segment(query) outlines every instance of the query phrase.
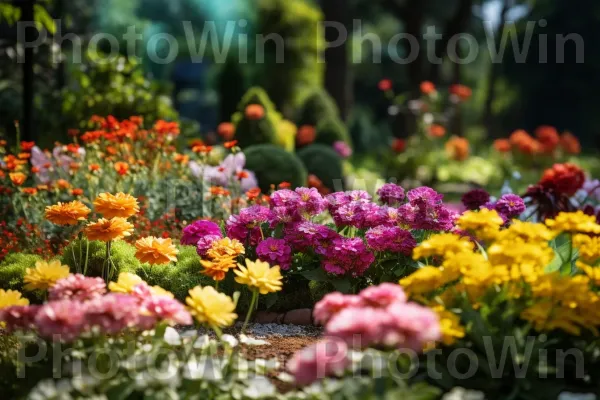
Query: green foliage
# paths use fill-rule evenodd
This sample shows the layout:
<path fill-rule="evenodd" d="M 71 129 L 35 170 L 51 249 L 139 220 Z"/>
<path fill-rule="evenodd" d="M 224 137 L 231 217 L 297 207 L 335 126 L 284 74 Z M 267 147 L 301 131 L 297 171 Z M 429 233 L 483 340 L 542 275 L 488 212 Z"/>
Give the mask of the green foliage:
<path fill-rule="evenodd" d="M 141 264 L 135 256 L 135 247 L 128 243 L 123 241 L 114 241 L 111 246 L 111 257 L 116 269 L 113 280 L 115 280 L 120 272 L 128 272 L 140 275 Z M 83 271 L 88 249 L 87 244 L 87 240 L 74 240 L 65 248 L 61 260 L 62 263 L 69 266 L 72 272 Z M 106 257 L 106 243 L 98 241 L 89 241 L 89 256 L 86 274 L 88 276 L 96 276 L 101 277 Z"/>
<path fill-rule="evenodd" d="M 277 140 L 277 131 L 281 118 L 269 96 L 261 87 L 253 87 L 243 96 L 238 106 L 238 112 L 233 115 L 232 119 L 236 129 L 236 139 L 242 148 L 257 144 L 269 143 L 276 144 Z M 247 105 L 256 104 L 262 106 L 265 113 L 264 118 L 257 120 L 251 120 L 246 117 L 245 112 Z"/>
<path fill-rule="evenodd" d="M 218 75 L 218 86 L 220 98 L 219 118 L 220 122 L 228 121 L 236 111 L 238 103 L 243 96 L 246 89 L 246 78 L 243 67 L 234 59 L 228 58 Z"/>
<path fill-rule="evenodd" d="M 307 176 L 307 172 L 301 161 L 295 155 L 273 145 L 267 144 L 250 146 L 243 151 L 246 157 L 246 168 L 254 172 L 258 180 L 260 189 L 268 193 L 272 184 L 276 185 L 284 181 L 291 183 L 292 188 L 302 186 L 306 184 Z"/>
<path fill-rule="evenodd" d="M 316 128 L 316 138 L 315 142 L 320 143 L 331 146 L 338 141 L 342 141 L 347 143 L 351 145 L 349 134 L 347 128 L 343 122 L 338 118 L 329 118 L 319 122 Z"/>
<path fill-rule="evenodd" d="M 318 88 L 310 93 L 304 100 L 301 107 L 297 121 L 299 125 L 305 125 L 316 126 L 320 121 L 331 118 L 339 118 L 339 112 L 337 106 L 332 98 L 324 88 Z"/>
<path fill-rule="evenodd" d="M 313 303 L 315 304 L 324 298 L 326 295 L 335 291 L 335 289 L 331 283 L 322 281 L 309 281 L 309 285 L 310 295 Z"/>
<path fill-rule="evenodd" d="M 327 188 L 338 191 L 343 189 L 344 183 L 344 176 L 342 160 L 340 156 L 330 147 L 322 144 L 313 144 L 298 151 L 297 155 L 305 166 L 309 174 L 317 176 Z"/>
<path fill-rule="evenodd" d="M 292 1 L 286 0 L 259 0 L 256 5 L 257 9 L 256 34 L 265 37 L 281 37 L 286 45 L 282 47 L 280 41 L 268 40 L 264 43 L 264 62 L 257 61 L 257 80 L 261 86 L 265 88 L 279 109 L 283 111 L 285 115 L 290 115 L 292 110 L 296 107 L 303 93 L 315 87 L 321 86 L 324 64 L 319 62 L 322 57 L 325 45 L 323 30 L 318 27 L 324 18 L 317 7 L 303 0 Z M 262 43 L 257 43 L 258 48 L 262 50 Z"/>
<path fill-rule="evenodd" d="M 202 274 L 201 275 L 202 268 L 199 257 L 194 246 L 178 246 L 179 252 L 178 257 L 178 261 L 165 266 L 160 266 L 144 267 L 144 272 L 139 275 L 152 286 L 157 285 L 173 293 L 178 300 L 184 302 L 189 290 L 199 285 L 202 286 L 213 285 L 212 279 Z"/>
<path fill-rule="evenodd" d="M 32 254 L 16 253 L 10 253 L 2 262 L 0 265 L 0 288 L 7 290 L 18 290 L 31 301 L 38 303 L 42 301 L 43 297 L 41 293 L 37 291 L 35 292 L 23 291 L 23 280 L 27 268 L 31 268 L 35 267 L 35 262 L 43 260 L 41 256 Z"/>

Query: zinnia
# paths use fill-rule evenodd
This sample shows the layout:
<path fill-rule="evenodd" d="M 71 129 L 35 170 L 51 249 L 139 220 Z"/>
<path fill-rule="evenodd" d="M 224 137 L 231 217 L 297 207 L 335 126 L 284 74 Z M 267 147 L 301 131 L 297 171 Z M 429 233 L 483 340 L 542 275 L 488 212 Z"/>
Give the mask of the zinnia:
<path fill-rule="evenodd" d="M 118 275 L 117 282 L 110 282 L 108 287 L 111 292 L 128 294 L 132 292 L 134 288 L 138 285 L 145 283 L 138 275 L 132 273 L 122 272 Z"/>
<path fill-rule="evenodd" d="M 133 231 L 133 225 L 124 218 L 115 217 L 111 219 L 106 219 L 104 218 L 100 219 L 96 222 L 88 224 L 85 229 L 85 233 L 89 240 L 97 240 L 106 242 L 114 240 L 118 240 L 131 235 Z"/>
<path fill-rule="evenodd" d="M 25 298 L 22 298 L 22 294 L 18 291 L 12 290 L 6 290 L 0 289 L 0 309 L 12 306 L 24 306 L 29 305 L 29 300 Z"/>
<path fill-rule="evenodd" d="M 76 225 L 81 221 L 85 220 L 91 211 L 89 208 L 79 201 L 74 201 L 67 203 L 63 203 L 59 202 L 58 204 L 46 207 L 45 212 L 45 218 L 56 225 Z"/>
<path fill-rule="evenodd" d="M 59 280 L 55 284 L 49 291 L 49 300 L 53 301 L 60 300 L 66 300 L 87 301 L 102 296 L 106 291 L 106 286 L 103 280 L 97 277 L 86 277 L 80 274 L 75 274 Z"/>
<path fill-rule="evenodd" d="M 136 250 L 135 256 L 141 263 L 148 263 L 152 265 L 159 264 L 166 264 L 170 262 L 176 262 L 177 260 L 178 249 L 172 244 L 172 240 L 168 238 L 147 237 L 137 240 L 135 244 Z"/>
<path fill-rule="evenodd" d="M 288 364 L 288 369 L 294 376 L 297 384 L 304 386 L 308 385 L 327 376 L 340 376 L 351 363 L 348 357 L 348 346 L 343 342 L 334 338 L 327 338 L 306 348 L 295 354 Z"/>
<path fill-rule="evenodd" d="M 251 261 L 246 258 L 246 267 L 238 263 L 239 270 L 235 270 L 234 272 L 237 276 L 235 279 L 238 283 L 249 286 L 251 289 L 256 288 L 262 295 L 282 290 L 282 277 L 279 266 L 270 267 L 269 263 L 260 261 Z"/>
<path fill-rule="evenodd" d="M 212 260 L 200 260 L 201 264 L 205 269 L 201 272 L 205 275 L 210 277 L 216 281 L 220 281 L 224 279 L 226 275 L 229 270 L 235 268 L 236 264 L 233 256 L 224 255 L 216 258 Z"/>
<path fill-rule="evenodd" d="M 15 172 L 17 173 L 10 173 L 9 176 L 10 179 L 13 184 L 17 186 L 21 186 L 25 181 L 27 178 L 28 177 L 24 174 L 20 172 Z"/>
<path fill-rule="evenodd" d="M 94 202 L 95 211 L 102 214 L 106 218 L 111 218 L 115 217 L 126 218 L 133 216 L 139 212 L 139 206 L 136 198 L 128 194 L 122 193 L 118 193 L 115 195 L 108 193 L 100 193 Z"/>
<path fill-rule="evenodd" d="M 186 298 L 186 304 L 188 305 L 190 312 L 198 322 L 207 324 L 213 328 L 220 328 L 232 325 L 238 315 L 234 313 L 235 305 L 232 299 L 228 296 L 218 292 L 212 287 L 208 286 L 203 288 L 198 286 L 189 291 L 189 297 Z"/>
<path fill-rule="evenodd" d="M 59 260 L 56 260 L 49 263 L 48 262 L 40 261 L 36 262 L 35 268 L 27 268 L 23 280 L 25 284 L 24 288 L 27 290 L 45 290 L 55 285 L 58 280 L 65 278 L 69 275 L 69 267 L 61 264 Z"/>

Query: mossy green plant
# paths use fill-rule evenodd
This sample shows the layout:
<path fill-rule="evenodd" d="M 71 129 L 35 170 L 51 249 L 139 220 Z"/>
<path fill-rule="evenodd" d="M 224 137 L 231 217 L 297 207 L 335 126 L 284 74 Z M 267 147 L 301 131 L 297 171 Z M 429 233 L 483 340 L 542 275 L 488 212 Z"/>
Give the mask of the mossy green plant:
<path fill-rule="evenodd" d="M 340 191 L 344 190 L 344 176 L 343 161 L 339 155 L 330 147 L 322 144 L 314 144 L 303 148 L 298 151 L 297 155 L 305 166 L 309 174 L 315 175 L 322 181 L 323 185 L 333 191 Z"/>
<path fill-rule="evenodd" d="M 134 246 L 124 241 L 114 241 L 111 245 L 111 258 L 115 266 L 115 270 L 112 279 L 116 280 L 120 272 L 127 272 L 139 274 L 142 265 L 135 255 L 136 250 Z M 61 260 L 62 264 L 70 266 L 71 272 L 84 272 L 86 258 L 88 250 L 88 241 L 85 239 L 75 239 L 64 250 Z M 98 241 L 89 241 L 89 257 L 87 260 L 87 271 L 84 273 L 88 276 L 93 276 L 102 277 L 102 273 L 106 258 L 106 243 Z"/>
<path fill-rule="evenodd" d="M 18 290 L 33 303 L 41 303 L 43 300 L 43 293 L 36 291 L 31 292 L 23 290 L 24 285 L 23 280 L 27 268 L 34 268 L 37 261 L 41 261 L 44 259 L 41 256 L 32 254 L 16 253 L 10 253 L 0 264 L 0 288 L 7 290 Z"/>
<path fill-rule="evenodd" d="M 307 173 L 306 169 L 301 161 L 297 156 L 271 144 L 263 144 L 249 147 L 243 150 L 246 157 L 246 168 L 254 172 L 259 183 L 259 186 L 263 192 L 268 193 L 271 189 L 271 185 L 277 185 L 282 182 L 289 182 L 293 188 L 305 185 L 307 180 Z"/>

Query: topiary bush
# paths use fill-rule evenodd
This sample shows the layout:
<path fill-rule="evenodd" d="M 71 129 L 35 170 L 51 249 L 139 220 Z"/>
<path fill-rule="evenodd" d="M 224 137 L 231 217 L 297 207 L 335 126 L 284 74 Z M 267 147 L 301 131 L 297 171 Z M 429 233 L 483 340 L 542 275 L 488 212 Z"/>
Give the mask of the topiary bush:
<path fill-rule="evenodd" d="M 313 144 L 303 148 L 297 152 L 297 155 L 307 169 L 308 173 L 317 176 L 322 182 L 324 186 L 332 190 L 337 191 L 344 190 L 344 181 L 343 162 L 341 158 L 331 147 L 321 144 Z"/>
<path fill-rule="evenodd" d="M 282 182 L 289 182 L 293 188 L 305 185 L 307 180 L 307 171 L 303 164 L 297 156 L 271 144 L 250 146 L 243 151 L 246 157 L 246 168 L 254 172 L 259 183 L 259 186 L 263 192 L 268 193 L 272 185 L 276 185 Z"/>
<path fill-rule="evenodd" d="M 23 280 L 27 268 L 31 268 L 35 267 L 35 263 L 44 259 L 40 256 L 31 254 L 17 253 L 10 253 L 0 264 L 0 288 L 7 290 L 18 290 L 27 298 L 32 302 L 37 303 L 41 303 L 43 300 L 43 295 L 41 292 L 37 291 L 32 292 L 23 290 Z"/>
<path fill-rule="evenodd" d="M 319 122 L 316 127 L 316 136 L 315 143 L 319 143 L 331 146 L 338 141 L 342 141 L 350 145 L 351 145 L 350 135 L 346 126 L 339 118 L 327 118 Z"/>
<path fill-rule="evenodd" d="M 334 100 L 325 89 L 320 88 L 313 91 L 306 97 L 302 103 L 297 120 L 299 126 L 304 125 L 316 126 L 320 121 L 332 118 L 335 119 L 339 119 L 339 112 Z"/>
<path fill-rule="evenodd" d="M 112 243 L 111 252 L 111 257 L 116 268 L 113 280 L 116 280 L 119 273 L 124 272 L 128 272 L 140 275 L 140 269 L 142 265 L 135 255 L 136 250 L 134 246 L 124 241 L 116 241 Z M 89 241 L 89 256 L 86 275 L 93 276 L 102 277 L 102 272 L 106 256 L 106 243 L 98 241 Z M 87 241 L 78 239 L 71 242 L 64 250 L 61 262 L 70 267 L 72 272 L 76 272 L 76 268 L 80 263 L 80 259 L 79 255 L 81 250 L 81 267 L 82 271 L 85 262 L 87 249 Z"/>
<path fill-rule="evenodd" d="M 235 137 L 239 145 L 243 148 L 256 144 L 260 144 L 267 143 L 276 144 L 279 125 L 281 121 L 281 117 L 265 91 L 259 87 L 253 87 L 243 96 L 238 106 L 238 111 L 232 116 L 232 120 L 235 126 L 236 132 Z M 260 105 L 264 110 L 264 117 L 257 119 L 252 119 L 248 118 L 245 111 L 249 105 Z"/>

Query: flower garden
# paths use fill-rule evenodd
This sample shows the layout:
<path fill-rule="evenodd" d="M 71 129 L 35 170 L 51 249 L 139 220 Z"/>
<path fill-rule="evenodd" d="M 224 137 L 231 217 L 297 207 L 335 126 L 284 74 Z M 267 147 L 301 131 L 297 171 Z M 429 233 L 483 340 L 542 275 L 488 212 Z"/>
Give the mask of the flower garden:
<path fill-rule="evenodd" d="M 589 4 L 565 7 L 561 1 L 366 1 L 258 0 L 221 1 L 171 0 L 168 6 L 150 0 L 38 1 L 27 14 L 25 2 L 0 2 L 0 32 L 19 36 L 15 44 L 0 47 L 0 398 L 35 400 L 178 400 L 396 400 L 592 400 L 600 398 L 600 165 L 594 133 L 597 93 L 583 95 L 595 82 L 574 81 L 590 72 L 544 63 L 544 69 L 479 59 L 472 63 L 455 63 L 447 50 L 440 65 L 422 60 L 396 66 L 392 50 L 383 50 L 383 62 L 364 61 L 379 52 L 356 53 L 364 41 L 347 21 L 359 15 L 367 33 L 385 39 L 398 31 L 417 36 L 430 23 L 446 27 L 443 35 L 470 31 L 481 49 L 487 42 L 477 23 L 502 2 L 493 39 L 512 52 L 503 35 L 514 27 L 517 37 L 526 36 L 525 19 L 548 18 L 548 30 L 568 28 L 582 17 L 597 31 L 599 11 Z M 210 36 L 178 27 L 185 18 L 195 27 L 241 20 L 233 31 L 284 38 L 286 62 L 277 62 L 276 46 L 246 59 L 255 40 L 237 38 L 224 59 L 214 48 L 207 61 L 186 63 L 187 52 L 168 64 L 122 52 L 104 59 L 106 48 L 97 44 L 76 57 L 75 48 L 53 42 L 62 31 L 77 34 L 89 45 L 89 34 L 121 32 L 127 24 L 144 27 L 144 44 L 153 42 L 145 36 L 170 34 L 180 46 L 191 39 L 210 42 Z M 33 21 L 33 31 L 52 34 L 32 52 L 21 43 L 16 24 Z M 345 48 L 331 45 L 332 39 L 318 24 L 338 21 L 352 34 Z M 588 105 L 579 106 L 570 93 L 575 91 Z"/>

